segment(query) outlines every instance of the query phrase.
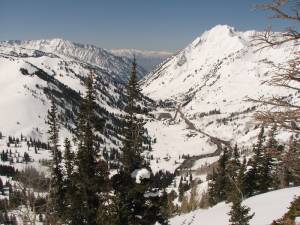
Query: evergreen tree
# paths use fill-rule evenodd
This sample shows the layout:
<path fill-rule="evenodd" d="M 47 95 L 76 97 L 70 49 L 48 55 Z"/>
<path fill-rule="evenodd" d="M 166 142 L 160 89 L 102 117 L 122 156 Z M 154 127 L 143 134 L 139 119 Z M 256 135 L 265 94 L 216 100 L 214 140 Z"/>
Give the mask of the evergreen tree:
<path fill-rule="evenodd" d="M 243 179 L 245 173 L 244 173 L 246 162 L 246 160 L 244 159 L 239 171 L 238 176 L 237 183 L 233 183 L 236 185 L 233 187 L 233 191 L 231 196 L 232 204 L 230 212 L 228 213 L 230 216 L 230 220 L 229 218 L 230 225 L 249 225 L 249 221 L 253 218 L 254 214 L 249 214 L 250 212 L 250 208 L 241 204 L 244 198 L 243 190 L 243 186 L 241 186 Z"/>
<path fill-rule="evenodd" d="M 150 177 L 154 177 L 142 154 L 144 149 L 143 145 L 145 138 L 143 124 L 143 120 L 138 117 L 138 114 L 142 113 L 140 104 L 141 96 L 136 73 L 136 63 L 134 58 L 132 66 L 132 70 L 130 78 L 126 87 L 127 104 L 125 110 L 127 114 L 125 118 L 124 135 L 121 160 L 122 164 L 118 174 L 113 177 L 113 184 L 118 200 L 118 220 L 121 225 L 137 225 L 141 224 L 146 225 L 151 225 L 157 223 L 166 224 L 166 219 L 161 212 L 160 198 L 155 190 L 151 190 L 149 179 L 143 179 L 138 183 L 133 175 L 139 170 L 146 168 L 151 175 Z"/>
<path fill-rule="evenodd" d="M 29 162 L 30 162 L 30 157 L 28 153 L 26 152 L 24 152 L 24 156 L 23 157 L 26 164 Z"/>
<path fill-rule="evenodd" d="M 249 221 L 253 218 L 254 214 L 249 214 L 250 212 L 250 208 L 246 206 L 242 205 L 242 201 L 240 197 L 237 197 L 236 200 L 233 201 L 231 209 L 229 213 L 230 217 L 229 221 L 230 223 L 230 225 L 249 225 Z"/>
<path fill-rule="evenodd" d="M 209 183 L 208 187 L 209 199 L 210 205 L 214 205 L 221 201 L 227 200 L 226 189 L 227 191 L 230 184 L 230 182 L 228 179 L 228 175 L 226 169 L 227 164 L 230 158 L 229 155 L 229 151 L 225 147 L 218 161 L 218 166 L 217 171 L 213 171 L 213 173 L 211 177 L 211 181 Z"/>
<path fill-rule="evenodd" d="M 184 189 L 183 178 L 181 175 L 180 181 L 178 186 L 179 198 L 180 203 L 182 201 L 184 196 L 184 192 L 185 190 Z"/>
<path fill-rule="evenodd" d="M 300 163 L 299 165 L 300 157 L 300 142 L 293 136 L 291 136 L 288 147 L 287 152 L 285 152 L 282 156 L 282 161 L 280 165 L 280 169 L 282 174 L 283 183 L 286 184 L 283 186 L 288 186 L 291 182 L 295 185 L 300 185 Z"/>
<path fill-rule="evenodd" d="M 234 193 L 233 193 L 235 189 L 238 182 L 238 178 L 241 165 L 239 158 L 239 151 L 237 145 L 238 144 L 236 144 L 233 150 L 232 155 L 232 159 L 229 161 L 228 162 L 226 166 L 226 173 L 227 177 L 229 180 L 229 182 L 226 188 L 226 197 L 227 201 L 233 201 L 233 197 Z"/>
<path fill-rule="evenodd" d="M 244 157 L 243 161 L 239 169 L 238 174 L 237 181 L 237 185 L 239 188 L 242 195 L 245 196 L 247 195 L 246 190 L 247 183 L 246 174 L 246 168 L 247 164 L 246 157 Z"/>
<path fill-rule="evenodd" d="M 127 101 L 127 105 L 124 110 L 127 112 L 125 129 L 124 130 L 124 134 L 123 147 L 122 151 L 123 151 L 122 161 L 125 172 L 131 172 L 135 169 L 144 167 L 145 163 L 144 158 L 140 155 L 143 151 L 143 121 L 136 116 L 141 112 L 140 107 L 138 104 L 141 97 L 141 95 L 138 83 L 136 71 L 136 63 L 134 58 L 132 68 L 132 72 L 130 78 L 126 87 Z"/>
<path fill-rule="evenodd" d="M 273 164 L 273 160 L 270 152 L 269 149 L 266 149 L 265 148 L 264 153 L 262 160 L 262 167 L 261 167 L 259 183 L 258 189 L 260 193 L 262 193 L 266 192 L 273 186 L 274 182 L 273 173 L 272 174 Z"/>
<path fill-rule="evenodd" d="M 65 169 L 66 171 L 64 183 L 65 195 L 65 206 L 66 212 L 65 210 L 66 216 L 66 220 L 70 220 L 67 218 L 71 218 L 72 217 L 72 213 L 70 209 L 72 201 L 71 200 L 73 196 L 74 188 L 73 182 L 73 178 L 74 162 L 75 156 L 71 149 L 71 144 L 69 139 L 67 137 L 64 142 L 64 150 L 65 148 L 64 155 Z"/>
<path fill-rule="evenodd" d="M 259 133 L 257 143 L 253 148 L 254 156 L 248 161 L 248 165 L 250 168 L 247 173 L 246 178 L 247 179 L 246 194 L 247 196 L 251 196 L 255 193 L 260 191 L 260 185 L 263 179 L 262 175 L 263 167 L 263 150 L 264 146 L 263 145 L 265 141 L 264 128 L 264 126 L 262 126 Z"/>
<path fill-rule="evenodd" d="M 51 107 L 48 113 L 47 118 L 47 122 L 49 126 L 48 135 L 49 133 L 49 141 L 51 148 L 52 157 L 51 164 L 51 171 L 49 196 L 49 200 L 48 205 L 46 223 L 50 224 L 55 223 L 60 220 L 63 214 L 64 208 L 64 199 L 63 178 L 63 174 L 61 165 L 62 157 L 61 152 L 59 149 L 59 125 L 57 108 L 54 102 L 53 98 L 51 102 Z"/>
<path fill-rule="evenodd" d="M 275 137 L 276 135 L 277 130 L 277 126 L 278 125 L 274 124 L 269 132 L 268 136 L 268 140 L 266 146 L 267 148 L 272 149 L 277 149 L 278 146 L 278 142 Z"/>
<path fill-rule="evenodd" d="M 69 139 L 67 137 L 64 142 L 64 147 L 65 149 L 64 153 L 64 157 L 66 172 L 66 183 L 69 183 L 71 180 L 73 174 L 74 164 L 74 160 L 75 156 L 71 149 L 71 144 Z"/>
<path fill-rule="evenodd" d="M 216 204 L 220 201 L 221 201 L 219 197 L 219 184 L 218 186 L 217 181 L 218 175 L 214 168 L 213 171 L 211 175 L 208 175 L 207 180 L 209 180 L 208 187 L 208 193 L 209 199 L 208 199 L 210 207 Z"/>
<path fill-rule="evenodd" d="M 78 147 L 75 163 L 76 172 L 73 177 L 73 181 L 75 189 L 71 201 L 71 211 L 75 214 L 69 219 L 71 224 L 80 224 L 97 225 L 97 219 L 98 209 L 107 203 L 107 199 L 105 199 L 106 193 L 108 190 L 109 179 L 108 181 L 108 170 L 107 165 L 103 160 L 98 160 L 99 156 L 99 149 L 95 147 L 95 126 L 94 122 L 96 119 L 96 114 L 95 110 L 96 106 L 96 95 L 94 87 L 94 83 L 93 74 L 90 74 L 87 78 L 85 83 L 86 87 L 86 94 L 82 102 L 78 118 L 77 129 L 76 128 Z"/>

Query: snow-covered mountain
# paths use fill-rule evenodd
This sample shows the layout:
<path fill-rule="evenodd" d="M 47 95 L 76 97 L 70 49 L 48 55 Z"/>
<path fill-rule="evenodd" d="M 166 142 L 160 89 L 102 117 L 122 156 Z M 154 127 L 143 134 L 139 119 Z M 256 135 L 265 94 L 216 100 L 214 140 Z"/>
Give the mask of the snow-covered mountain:
<path fill-rule="evenodd" d="M 50 102 L 50 95 L 52 95 L 59 108 L 60 117 L 62 125 L 62 141 L 64 136 L 70 136 L 72 131 L 82 95 L 85 90 L 84 83 L 85 77 L 93 70 L 95 74 L 97 97 L 97 106 L 98 120 L 94 121 L 99 125 L 105 121 L 103 130 L 99 130 L 99 140 L 104 143 L 107 149 L 119 147 L 119 138 L 117 132 L 120 122 L 118 115 L 123 113 L 124 99 L 124 82 L 130 73 L 131 67 L 131 63 L 128 59 L 115 56 L 104 50 L 88 46 L 82 46 L 66 41 L 56 39 L 45 41 L 26 41 L 22 42 L 10 41 L 0 43 L 0 106 L 1 110 L 0 117 L 0 130 L 4 136 L 17 136 L 22 135 L 45 141 L 47 128 L 45 121 Z"/>
<path fill-rule="evenodd" d="M 46 132 L 48 127 L 45 122 L 51 94 L 59 108 L 59 116 L 62 125 L 61 138 L 71 135 L 82 94 L 85 90 L 83 83 L 85 78 L 91 70 L 95 70 L 98 118 L 96 122 L 99 127 L 104 124 L 104 128 L 97 133 L 102 149 L 115 150 L 120 148 L 120 132 L 122 125 L 120 117 L 124 112 L 124 83 L 127 79 L 131 69 L 131 56 L 135 54 L 139 63 L 146 66 L 141 60 L 158 59 L 170 57 L 162 62 L 145 78 L 141 81 L 142 93 L 157 101 L 157 107 L 146 118 L 146 127 L 153 141 L 150 162 L 153 172 L 164 170 L 173 172 L 180 168 L 188 168 L 195 180 L 200 181 L 197 187 L 200 196 L 207 189 L 206 172 L 201 171 L 201 167 L 206 167 L 218 160 L 220 146 L 224 145 L 230 147 L 236 143 L 240 146 L 250 147 L 256 139 L 259 130 L 252 117 L 254 112 L 262 106 L 246 101 L 247 97 L 257 98 L 263 96 L 279 95 L 285 97 L 289 97 L 294 101 L 299 101 L 297 93 L 269 86 L 262 82 L 269 79 L 272 74 L 266 61 L 272 61 L 276 63 L 284 62 L 293 56 L 294 46 L 288 45 L 258 51 L 252 46 L 251 37 L 255 31 L 238 32 L 233 27 L 218 25 L 197 38 L 189 45 L 173 57 L 169 53 L 141 52 L 134 50 L 106 50 L 90 45 L 82 45 L 59 39 L 31 41 L 5 41 L 0 43 L 0 131 L 3 136 L 0 140 L 0 148 L 5 150 L 10 136 L 20 137 L 19 145 L 12 141 L 13 162 L 4 162 L 20 169 L 25 165 L 17 161 L 25 162 L 21 156 L 28 152 L 34 161 L 29 164 L 43 169 L 39 160 L 49 159 L 50 151 L 35 152 L 33 145 L 29 148 L 25 139 L 21 137 L 29 137 L 46 142 Z M 282 215 L 294 195 L 299 193 L 299 188 L 292 188 L 249 198 L 245 203 L 257 213 L 251 224 L 259 225 L 271 222 L 274 218 L 265 207 L 280 199 L 280 204 L 276 204 L 276 217 Z M 171 225 L 188 224 L 198 224 L 206 220 L 208 224 L 225 224 L 228 219 L 229 204 L 221 203 L 208 210 L 200 210 L 184 215 L 171 218 Z M 178 185 L 183 174 L 176 173 L 174 179 L 167 189 L 168 192 L 174 191 L 178 193 Z M 278 134 L 278 139 L 287 139 L 287 134 L 283 132 Z M 145 72 L 141 66 L 138 71 L 141 78 Z M 114 154 L 110 154 L 111 162 L 117 159 Z M 207 221 L 211 215 L 215 215 L 213 219 Z M 177 197 L 174 202 L 180 204 Z"/>
<path fill-rule="evenodd" d="M 129 58 L 130 59 L 134 57 L 132 56 L 136 56 L 138 64 L 144 68 L 149 72 L 153 70 L 155 67 L 165 60 L 170 57 L 173 53 L 165 51 L 150 51 L 134 49 L 113 49 L 109 51 L 115 55 Z"/>
<path fill-rule="evenodd" d="M 251 146 L 259 130 L 252 117 L 255 110 L 262 107 L 252 102 L 245 101 L 248 97 L 255 98 L 277 95 L 285 97 L 290 96 L 296 102 L 296 92 L 289 92 L 285 89 L 275 88 L 261 82 L 270 79 L 272 74 L 270 65 L 265 61 L 272 61 L 276 63 L 284 62 L 293 56 L 295 46 L 289 45 L 284 45 L 274 48 L 264 49 L 258 52 L 251 39 L 255 31 L 240 32 L 226 25 L 219 25 L 205 32 L 180 52 L 164 62 L 142 81 L 143 94 L 157 101 L 160 107 L 155 115 L 161 119 L 149 122 L 147 126 L 152 136 L 158 140 L 153 146 L 154 156 L 160 159 L 156 165 L 159 168 L 167 168 L 171 170 L 180 161 L 178 155 L 187 154 L 198 156 L 202 154 L 211 153 L 217 149 L 218 144 L 233 145 L 237 142 L 239 146 Z M 286 138 L 285 133 L 279 133 L 278 138 Z M 164 161 L 160 158 L 168 158 Z"/>
<path fill-rule="evenodd" d="M 271 96 L 279 94 L 283 96 L 295 95 L 286 91 L 271 87 L 261 83 L 271 77 L 270 66 L 264 62 L 272 60 L 276 63 L 285 61 L 292 56 L 294 46 L 284 45 L 276 48 L 257 51 L 251 44 L 251 36 L 255 31 L 239 32 L 231 27 L 224 25 L 218 25 L 197 38 L 189 45 L 177 54 L 164 61 L 141 82 L 144 95 L 157 100 L 158 106 L 157 110 L 153 112 L 154 116 L 146 125 L 149 132 L 155 142 L 152 146 L 154 159 L 151 163 L 153 170 L 165 169 L 173 171 L 185 160 L 180 156 L 187 154 L 197 156 L 214 153 L 220 145 L 232 145 L 236 142 L 241 146 L 251 146 L 258 132 L 257 127 L 252 118 L 253 112 L 261 106 L 244 101 L 247 97 Z M 78 104 L 78 97 L 83 91 L 82 81 L 92 67 L 96 69 L 99 107 L 111 123 L 106 127 L 112 131 L 103 132 L 107 135 L 114 130 L 111 126 L 116 119 L 115 114 L 122 113 L 123 97 L 123 84 L 130 72 L 130 58 L 116 56 L 106 50 L 89 45 L 82 45 L 59 39 L 34 41 L 8 41 L 0 43 L 0 84 L 2 88 L 0 92 L 1 96 L 12 96 L 0 98 L 0 105 L 3 110 L 0 122 L 5 129 L 13 135 L 17 132 L 27 134 L 45 129 L 44 121 L 49 102 L 48 89 L 57 90 L 62 111 L 74 119 L 74 114 L 68 111 Z M 118 50 L 124 54 L 132 54 L 132 51 Z M 73 93 L 69 99 L 64 98 L 69 91 Z M 144 53 L 144 55 L 156 55 L 156 53 Z M 215 155 L 209 155 L 212 159 L 216 160 Z M 116 138 L 112 143 L 119 143 Z M 144 73 L 140 70 L 140 77 Z M 202 163 L 195 161 L 196 165 Z"/>
<path fill-rule="evenodd" d="M 39 40 L 17 41 L 6 41 L 0 42 L 1 47 L 6 47 L 14 51 L 14 48 L 21 49 L 26 49 L 37 50 L 48 53 L 52 53 L 57 55 L 61 55 L 94 65 L 104 70 L 111 74 L 114 78 L 124 82 L 130 74 L 131 59 L 115 55 L 108 51 L 104 49 L 88 44 L 84 44 L 74 43 L 70 41 L 56 38 L 57 39 Z M 141 78 L 147 73 L 142 67 L 138 67 L 138 77 Z"/>

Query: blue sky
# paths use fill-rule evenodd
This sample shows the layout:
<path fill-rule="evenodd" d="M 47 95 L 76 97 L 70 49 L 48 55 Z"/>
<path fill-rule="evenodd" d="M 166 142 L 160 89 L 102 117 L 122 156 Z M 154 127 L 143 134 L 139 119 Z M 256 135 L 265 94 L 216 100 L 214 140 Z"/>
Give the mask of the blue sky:
<path fill-rule="evenodd" d="M 255 0 L 133 0 L 21 0 L 0 0 L 0 40 L 8 40 L 54 38 L 63 38 L 77 42 L 94 44 L 100 47 L 109 48 L 133 48 L 151 50 L 164 50 L 173 51 L 182 48 L 206 30 L 217 24 L 227 24 L 233 26 L 239 30 L 257 29 L 261 30 L 273 23 L 278 29 L 280 25 L 268 19 L 267 12 L 252 10 L 253 5 L 271 0 L 260 1 Z"/>

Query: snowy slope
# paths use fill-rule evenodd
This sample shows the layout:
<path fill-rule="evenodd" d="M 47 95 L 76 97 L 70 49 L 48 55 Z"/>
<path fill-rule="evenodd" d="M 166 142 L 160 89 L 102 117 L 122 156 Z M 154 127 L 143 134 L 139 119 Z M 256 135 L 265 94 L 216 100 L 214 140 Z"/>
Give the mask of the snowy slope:
<path fill-rule="evenodd" d="M 117 56 L 104 49 L 92 45 L 84 44 L 74 43 L 70 41 L 57 38 L 55 39 L 38 40 L 18 41 L 6 41 L 0 42 L 1 46 L 14 49 L 15 48 L 19 49 L 21 48 L 28 49 L 37 50 L 48 53 L 52 53 L 69 57 L 74 58 L 83 62 L 89 63 L 95 65 L 101 69 L 105 70 L 113 76 L 120 81 L 126 81 L 130 73 L 131 63 L 131 59 L 124 57 Z M 138 74 L 139 78 L 141 78 L 147 73 L 142 67 L 138 67 Z"/>
<path fill-rule="evenodd" d="M 242 106 L 235 106 L 227 102 L 231 100 L 239 101 L 246 96 L 256 96 L 261 93 L 269 91 L 269 88 L 260 85 L 261 81 L 267 78 L 267 74 L 264 74 L 270 69 L 262 62 L 267 59 L 276 62 L 281 62 L 286 60 L 291 57 L 293 46 L 284 46 L 273 49 L 266 49 L 258 52 L 254 52 L 255 48 L 250 45 L 251 36 L 255 32 L 237 32 L 231 27 L 218 25 L 197 38 L 188 46 L 148 76 L 143 83 L 143 92 L 158 100 L 172 99 L 187 104 L 191 109 L 196 104 L 203 103 L 201 109 L 203 111 L 213 109 L 222 104 L 224 99 L 228 99 L 225 105 L 227 111 L 240 110 Z M 213 100 L 213 102 L 206 104 L 208 100 Z M 213 96 L 216 100 L 212 99 Z"/>
<path fill-rule="evenodd" d="M 270 192 L 252 197 L 245 200 L 243 203 L 251 208 L 251 212 L 255 212 L 254 218 L 250 221 L 250 225 L 267 225 L 271 224 L 273 220 L 279 219 L 288 209 L 290 203 L 295 197 L 300 195 L 300 187 L 296 187 L 292 188 L 288 188 Z M 203 224 L 208 225 L 229 225 L 229 217 L 227 214 L 230 210 L 230 205 L 223 202 L 211 208 L 207 209 L 200 209 L 184 215 L 177 216 L 171 219 L 170 222 L 171 225 L 182 225 L 186 224 L 193 225 L 199 225 Z"/>
<path fill-rule="evenodd" d="M 174 118 L 177 110 L 181 110 L 181 116 L 177 115 L 175 119 L 165 119 L 155 120 L 147 124 L 151 135 L 158 140 L 153 146 L 154 154 L 164 158 L 167 154 L 173 156 L 168 161 L 168 170 L 178 159 L 178 155 L 183 154 L 199 155 L 216 150 L 216 146 L 212 141 L 211 137 L 217 137 L 233 146 L 237 142 L 239 146 L 251 146 L 258 132 L 257 127 L 252 117 L 255 110 L 261 109 L 260 105 L 245 101 L 248 97 L 255 98 L 280 95 L 284 97 L 297 95 L 297 92 L 289 92 L 285 89 L 271 87 L 261 83 L 272 76 L 270 65 L 266 64 L 266 60 L 276 63 L 281 63 L 293 57 L 294 50 L 299 47 L 288 45 L 258 51 L 252 46 L 251 37 L 255 31 L 240 32 L 226 25 L 219 25 L 205 32 L 180 52 L 164 62 L 155 70 L 148 75 L 142 82 L 142 90 L 145 95 L 156 100 L 160 107 L 154 114 L 169 113 Z M 281 133 L 278 138 L 285 139 L 288 135 Z M 295 96 L 294 101 L 298 101 Z"/>
<path fill-rule="evenodd" d="M 142 66 L 144 68 L 149 72 L 151 71 L 158 65 L 173 54 L 174 53 L 163 51 L 150 51 L 134 49 L 113 49 L 109 51 L 114 54 L 114 55 L 126 57 L 131 59 L 134 56 L 136 56 L 138 64 Z"/>
<path fill-rule="evenodd" d="M 85 62 L 76 58 L 60 54 L 46 52 L 30 48 L 8 44 L 0 44 L 0 87 L 0 106 L 1 110 L 0 115 L 0 131 L 6 135 L 14 135 L 18 136 L 22 133 L 23 135 L 45 141 L 47 137 L 46 133 L 47 127 L 45 121 L 50 102 L 50 95 L 53 95 L 59 110 L 63 131 L 62 138 L 70 135 L 70 130 L 74 127 L 74 123 L 84 88 L 84 79 L 90 72 L 92 68 L 95 72 L 95 77 L 96 83 L 98 108 L 97 109 L 99 120 L 105 119 L 105 127 L 101 136 L 108 149 L 118 146 L 118 136 L 114 130 L 116 124 L 119 120 L 117 115 L 121 113 L 124 105 L 123 83 L 119 79 L 119 75 L 110 69 Z M 129 71 L 131 66 L 125 63 L 123 66 Z"/>

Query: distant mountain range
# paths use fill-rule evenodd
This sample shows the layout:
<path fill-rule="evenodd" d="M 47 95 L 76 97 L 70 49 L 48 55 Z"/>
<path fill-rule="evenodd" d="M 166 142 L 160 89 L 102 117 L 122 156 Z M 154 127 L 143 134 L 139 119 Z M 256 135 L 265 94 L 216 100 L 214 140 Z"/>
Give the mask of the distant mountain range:
<path fill-rule="evenodd" d="M 151 51 L 132 49 L 114 49 L 109 51 L 114 54 L 114 55 L 126 57 L 131 59 L 134 55 L 137 59 L 137 63 L 141 66 L 148 72 L 152 71 L 160 63 L 168 58 L 173 55 L 173 53 L 165 51 Z"/>
<path fill-rule="evenodd" d="M 113 54 L 107 50 L 92 45 L 75 43 L 67 40 L 59 39 L 51 39 L 47 40 L 39 40 L 17 41 L 4 41 L 0 42 L 3 49 L 5 46 L 10 49 L 21 49 L 34 50 L 43 52 L 48 53 L 53 53 L 57 55 L 62 55 L 68 57 L 87 63 L 94 65 L 104 70 L 105 70 L 119 80 L 125 82 L 130 74 L 131 66 L 131 59 L 124 57 L 120 57 Z M 141 78 L 148 72 L 140 66 L 138 68 L 138 77 Z"/>

